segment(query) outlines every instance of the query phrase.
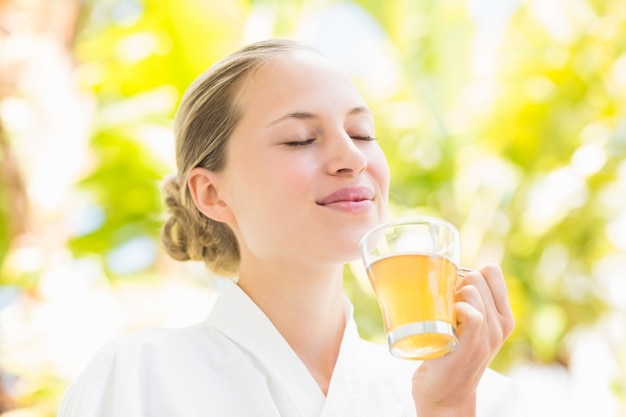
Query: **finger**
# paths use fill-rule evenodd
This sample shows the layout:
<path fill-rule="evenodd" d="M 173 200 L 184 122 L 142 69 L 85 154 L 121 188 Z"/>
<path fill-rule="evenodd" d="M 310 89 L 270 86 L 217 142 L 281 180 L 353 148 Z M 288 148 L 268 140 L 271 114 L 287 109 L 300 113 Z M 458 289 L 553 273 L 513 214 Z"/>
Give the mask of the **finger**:
<path fill-rule="evenodd" d="M 483 297 L 480 293 L 479 289 L 472 285 L 465 285 L 458 290 L 456 294 L 455 310 L 458 326 L 459 335 L 468 328 L 474 334 L 479 334 L 478 329 L 486 323 L 488 319 L 484 302 Z"/>
<path fill-rule="evenodd" d="M 481 297 L 484 308 L 483 312 L 488 316 L 498 315 L 498 313 L 491 289 L 485 278 L 480 271 L 473 271 L 465 276 L 456 291 L 461 291 L 467 287 L 474 287 L 478 292 L 478 296 Z"/>
<path fill-rule="evenodd" d="M 455 304 L 455 311 L 458 323 L 457 328 L 457 335 L 459 339 L 459 348 L 457 352 L 472 356 L 473 360 L 486 366 L 490 362 L 493 355 L 493 347 L 496 346 L 490 334 L 485 315 L 475 306 L 465 301 L 460 301 Z"/>
<path fill-rule="evenodd" d="M 468 332 L 467 328 L 471 328 L 470 332 L 482 335 L 483 340 L 488 342 L 488 346 L 492 348 L 500 346 L 512 330 L 514 321 L 510 318 L 501 316 L 497 310 L 489 287 L 483 276 L 477 272 L 471 277 L 467 277 L 462 287 L 457 290 L 456 298 L 458 306 L 457 315 L 457 320 L 459 323 L 458 331 Z M 473 311 L 468 309 L 473 307 Z"/>
<path fill-rule="evenodd" d="M 502 321 L 495 317 L 485 313 L 481 306 L 482 297 L 478 294 L 478 290 L 471 286 L 467 286 L 465 291 L 469 293 L 474 292 L 475 294 L 469 297 L 472 301 L 458 301 L 455 305 L 455 312 L 457 316 L 457 335 L 459 339 L 460 351 L 471 352 L 473 357 L 486 365 L 491 362 L 510 332 Z"/>
<path fill-rule="evenodd" d="M 511 317 L 513 316 L 510 304 L 507 286 L 501 268 L 495 264 L 489 264 L 480 269 L 480 271 L 490 289 L 495 306 L 500 315 L 504 317 Z"/>
<path fill-rule="evenodd" d="M 512 332 L 515 326 L 515 321 L 509 301 L 506 285 L 501 269 L 495 263 L 484 267 L 479 270 L 467 275 L 464 279 L 463 285 L 473 285 L 480 289 L 486 308 L 487 316 L 490 322 L 497 321 L 501 333 L 504 338 L 508 337 Z"/>

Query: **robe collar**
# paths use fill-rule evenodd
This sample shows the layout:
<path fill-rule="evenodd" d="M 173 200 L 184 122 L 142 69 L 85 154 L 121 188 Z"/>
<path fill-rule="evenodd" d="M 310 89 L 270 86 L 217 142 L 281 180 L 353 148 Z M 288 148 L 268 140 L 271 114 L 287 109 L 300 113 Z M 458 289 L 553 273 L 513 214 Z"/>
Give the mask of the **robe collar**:
<path fill-rule="evenodd" d="M 353 373 L 354 356 L 359 336 L 353 317 L 353 306 L 344 296 L 344 310 L 346 317 L 346 325 L 338 358 L 329 387 L 327 399 L 304 364 L 268 318 L 247 294 L 234 281 L 226 281 L 207 320 L 208 323 L 234 343 L 249 356 L 251 363 L 267 376 L 268 388 L 276 402 L 280 415 L 296 415 L 302 417 L 317 417 L 326 414 L 325 403 L 329 400 L 334 403 L 333 391 L 338 391 L 345 395 L 346 377 Z M 343 397 L 342 401 L 349 400 Z"/>

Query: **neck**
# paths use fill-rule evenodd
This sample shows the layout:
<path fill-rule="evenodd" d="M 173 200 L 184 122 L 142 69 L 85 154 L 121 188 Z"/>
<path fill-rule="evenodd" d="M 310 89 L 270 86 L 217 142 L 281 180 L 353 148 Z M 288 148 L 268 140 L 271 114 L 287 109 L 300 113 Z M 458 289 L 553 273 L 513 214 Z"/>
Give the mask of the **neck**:
<path fill-rule="evenodd" d="M 248 267 L 242 262 L 238 284 L 267 316 L 301 360 L 315 379 L 322 391 L 326 394 L 338 355 L 345 326 L 343 299 L 342 266 L 336 266 L 329 268 L 303 272 L 303 268 L 286 267 L 282 268 L 274 266 L 269 270 L 257 267 Z"/>

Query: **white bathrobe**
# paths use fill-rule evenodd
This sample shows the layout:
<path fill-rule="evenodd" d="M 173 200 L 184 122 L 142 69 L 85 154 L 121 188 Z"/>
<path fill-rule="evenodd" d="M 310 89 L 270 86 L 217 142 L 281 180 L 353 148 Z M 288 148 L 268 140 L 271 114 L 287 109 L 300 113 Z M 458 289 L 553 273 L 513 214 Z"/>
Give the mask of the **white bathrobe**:
<path fill-rule="evenodd" d="M 206 321 L 191 327 L 179 329 L 149 329 L 126 336 L 102 349 L 66 393 L 59 411 L 59 417 L 328 417 L 358 417 L 373 416 L 385 417 L 416 416 L 411 393 L 411 376 L 419 362 L 400 360 L 392 357 L 386 347 L 362 340 L 358 335 L 350 303 L 346 300 L 347 324 L 337 362 L 326 397 L 302 362 L 265 315 L 236 284 L 228 282 L 219 296 Z M 488 370 L 483 377 L 478 394 L 478 415 L 482 417 L 524 416 L 522 404 L 514 384 L 504 376 Z"/>

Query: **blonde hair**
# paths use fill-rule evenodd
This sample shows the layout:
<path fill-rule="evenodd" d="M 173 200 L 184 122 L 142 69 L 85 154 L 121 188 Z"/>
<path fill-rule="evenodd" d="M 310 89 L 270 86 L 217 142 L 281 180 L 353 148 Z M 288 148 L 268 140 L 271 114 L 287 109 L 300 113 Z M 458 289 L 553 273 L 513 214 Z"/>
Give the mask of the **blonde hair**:
<path fill-rule="evenodd" d="M 270 60 L 294 51 L 313 49 L 304 44 L 289 40 L 266 40 L 249 45 L 218 62 L 197 78 L 186 91 L 176 114 L 174 126 L 176 162 L 178 173 L 167 178 L 162 186 L 168 217 L 161 232 L 161 239 L 168 254 L 176 260 L 202 260 L 214 273 L 227 276 L 237 273 L 240 257 L 238 243 L 232 231 L 226 224 L 212 220 L 201 213 L 194 204 L 187 183 L 189 173 L 193 168 L 200 167 L 217 172 L 225 167 L 228 141 L 243 113 L 237 104 L 237 98 L 252 72 Z"/>

